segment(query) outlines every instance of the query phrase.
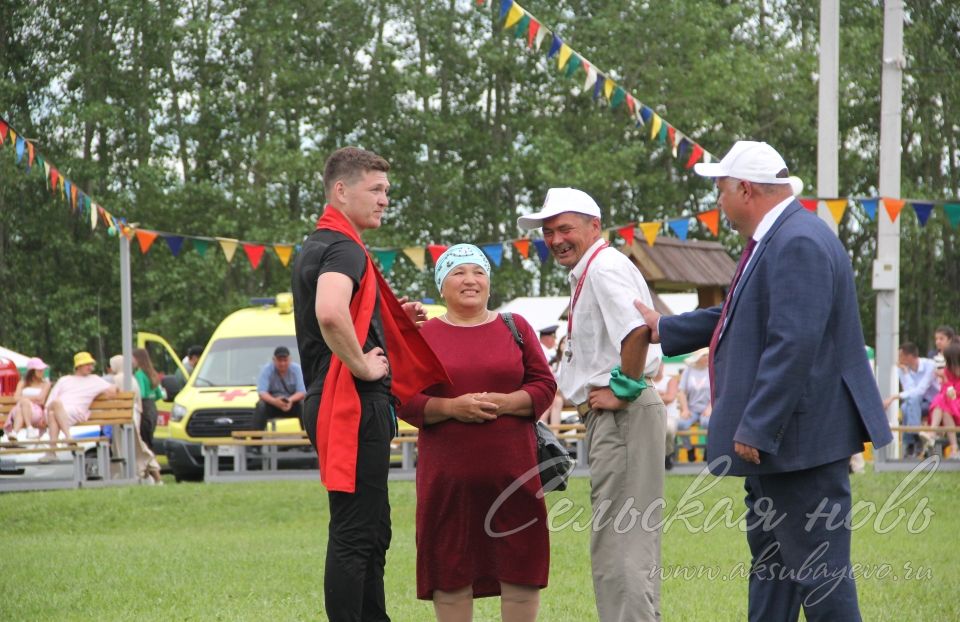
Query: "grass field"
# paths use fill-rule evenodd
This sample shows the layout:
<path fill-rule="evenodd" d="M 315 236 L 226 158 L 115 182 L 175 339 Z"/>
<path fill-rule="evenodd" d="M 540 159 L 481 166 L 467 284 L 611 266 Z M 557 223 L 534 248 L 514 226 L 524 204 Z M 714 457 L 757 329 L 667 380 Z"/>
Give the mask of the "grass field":
<path fill-rule="evenodd" d="M 0 621 L 58 620 L 322 620 L 322 575 L 327 517 L 326 496 L 318 482 L 285 482 L 218 485 L 195 484 L 7 494 L 0 496 L 0 523 L 5 529 L 0 565 L 5 588 L 0 592 Z M 864 621 L 959 620 L 957 538 L 960 531 L 960 474 L 937 474 L 879 520 L 876 515 L 854 535 L 854 560 L 872 568 L 887 564 L 889 575 L 858 580 Z M 713 569 L 721 576 L 664 579 L 662 603 L 665 620 L 745 620 L 747 580 L 722 577 L 749 560 L 744 535 L 737 529 L 720 526 L 702 533 L 706 511 L 669 524 L 663 539 L 663 565 Z M 596 620 L 591 585 L 587 531 L 567 525 L 551 533 L 551 584 L 542 594 L 541 621 Z M 415 600 L 414 483 L 391 483 L 394 535 L 387 566 L 387 605 L 394 622 L 432 620 L 431 604 Z M 878 510 L 905 478 L 899 474 L 866 474 L 854 478 L 854 500 L 874 501 Z M 742 479 L 726 478 L 698 498 L 708 509 L 726 497 L 735 516 L 742 514 Z M 568 498 L 575 508 L 553 517 L 554 526 L 570 522 L 577 507 L 589 507 L 589 482 L 578 478 L 567 492 L 548 496 L 550 506 Z M 667 477 L 667 513 L 678 517 L 678 504 L 694 477 Z M 477 600 L 475 620 L 499 620 L 498 599 Z M 912 534 L 908 519 L 916 518 L 912 531 L 919 530 L 923 507 L 933 513 L 925 530 Z M 907 563 L 921 578 L 905 579 Z M 684 513 L 697 508 L 684 502 Z M 867 519 L 866 509 L 855 518 Z"/>

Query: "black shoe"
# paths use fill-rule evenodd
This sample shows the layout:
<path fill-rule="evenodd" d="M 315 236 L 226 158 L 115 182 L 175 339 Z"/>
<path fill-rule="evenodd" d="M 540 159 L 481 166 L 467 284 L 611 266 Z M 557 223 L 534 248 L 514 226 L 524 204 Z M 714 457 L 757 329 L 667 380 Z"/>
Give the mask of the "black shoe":
<path fill-rule="evenodd" d="M 669 471 L 670 469 L 671 471 L 674 465 L 673 460 L 673 454 L 670 454 L 665 456 L 665 470 Z"/>

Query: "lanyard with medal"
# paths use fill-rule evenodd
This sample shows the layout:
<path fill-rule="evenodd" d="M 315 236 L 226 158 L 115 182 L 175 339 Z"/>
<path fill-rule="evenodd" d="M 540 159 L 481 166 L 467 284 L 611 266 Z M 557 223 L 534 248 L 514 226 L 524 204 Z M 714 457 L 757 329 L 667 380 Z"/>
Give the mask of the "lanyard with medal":
<path fill-rule="evenodd" d="M 607 247 L 608 243 L 604 242 L 601 246 L 596 249 L 590 257 L 586 265 L 583 273 L 579 279 L 572 298 L 568 315 L 567 345 L 564 356 L 568 364 L 572 359 L 573 338 L 572 340 L 574 309 L 582 290 L 590 265 L 600 251 Z"/>

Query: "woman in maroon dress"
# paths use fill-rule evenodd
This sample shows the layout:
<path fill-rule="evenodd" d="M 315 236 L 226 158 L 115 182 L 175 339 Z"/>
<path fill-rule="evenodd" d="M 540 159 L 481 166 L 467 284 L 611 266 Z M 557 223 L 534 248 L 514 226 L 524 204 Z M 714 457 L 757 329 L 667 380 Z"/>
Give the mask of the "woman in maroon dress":
<path fill-rule="evenodd" d="M 549 545 L 545 506 L 537 466 L 534 416 L 548 409 L 557 388 L 532 327 L 521 317 L 513 316 L 523 341 L 522 349 L 499 314 L 488 310 L 490 264 L 479 248 L 461 243 L 448 249 L 437 262 L 435 280 L 448 308 L 447 314 L 424 323 L 422 333 L 444 365 L 453 384 L 434 387 L 405 404 L 400 415 L 420 427 L 417 475 L 417 596 L 432 601 L 439 621 L 470 620 L 473 598 L 500 595 L 503 621 L 536 620 L 540 590 L 548 585 Z"/>

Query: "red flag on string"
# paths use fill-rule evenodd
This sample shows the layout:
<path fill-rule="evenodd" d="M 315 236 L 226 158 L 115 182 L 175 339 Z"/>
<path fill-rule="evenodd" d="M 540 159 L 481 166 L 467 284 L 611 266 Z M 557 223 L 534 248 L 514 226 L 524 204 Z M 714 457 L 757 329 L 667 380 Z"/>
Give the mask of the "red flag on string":
<path fill-rule="evenodd" d="M 242 245 L 245 253 L 253 269 L 256 270 L 261 262 L 265 249 L 264 245 L 242 243 Z"/>
<path fill-rule="evenodd" d="M 158 236 L 157 232 L 137 229 L 135 232 L 140 248 L 142 254 L 146 254 L 152 244 Z"/>
<path fill-rule="evenodd" d="M 818 199 L 799 199 L 799 201 L 803 207 L 809 211 L 816 213 L 818 206 Z"/>
<path fill-rule="evenodd" d="M 437 261 L 438 261 L 439 257 L 447 250 L 448 246 L 440 245 L 428 245 L 427 248 L 435 265 Z"/>
<path fill-rule="evenodd" d="M 704 151 L 702 147 L 699 144 L 693 143 L 693 147 L 691 155 L 687 162 L 685 166 L 686 169 L 690 169 L 700 160 L 703 155 Z"/>
<path fill-rule="evenodd" d="M 532 48 L 534 44 L 536 37 L 541 25 L 537 20 L 531 17 L 531 19 L 527 35 L 527 44 L 528 48 Z"/>
<path fill-rule="evenodd" d="M 617 231 L 620 236 L 623 237 L 627 244 L 628 245 L 632 245 L 634 240 L 634 224 L 631 224 L 618 229 Z"/>

